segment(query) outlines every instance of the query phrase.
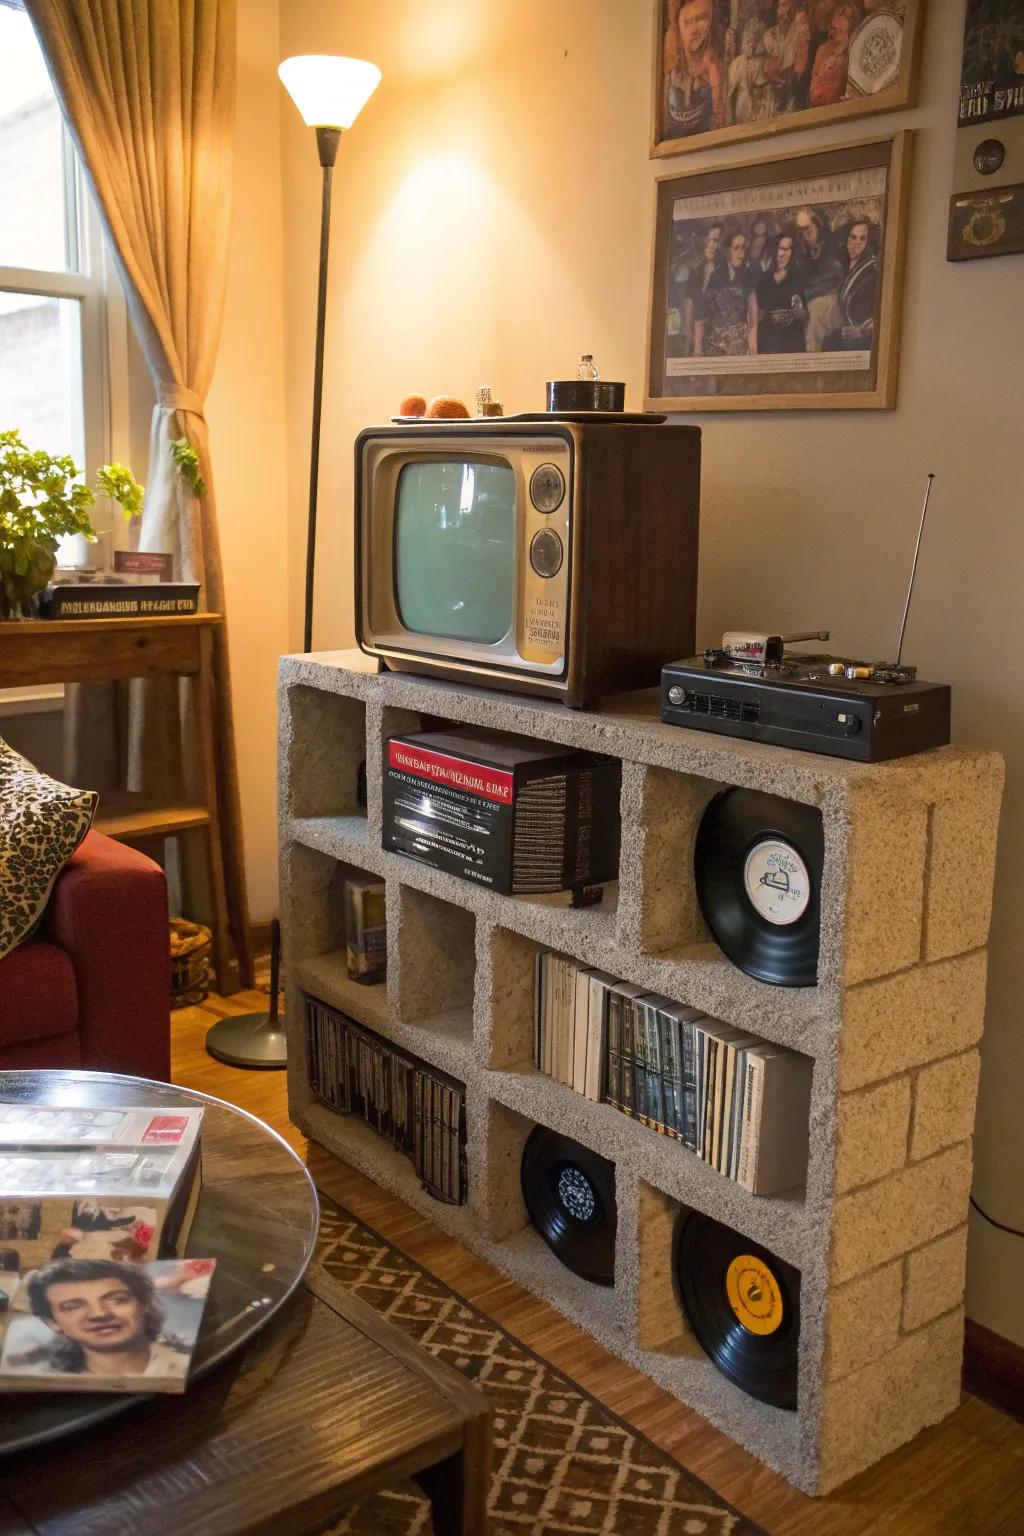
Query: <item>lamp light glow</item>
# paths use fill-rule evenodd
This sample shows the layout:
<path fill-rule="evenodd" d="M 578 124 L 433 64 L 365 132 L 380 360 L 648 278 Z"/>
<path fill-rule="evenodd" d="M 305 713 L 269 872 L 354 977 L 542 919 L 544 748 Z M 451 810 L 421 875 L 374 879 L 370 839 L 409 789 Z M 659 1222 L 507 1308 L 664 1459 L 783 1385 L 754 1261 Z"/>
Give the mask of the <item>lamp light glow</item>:
<path fill-rule="evenodd" d="M 349 129 L 380 81 L 381 73 L 377 66 L 367 61 L 342 56 L 322 55 L 300 55 L 288 58 L 279 65 L 278 74 L 307 126 Z"/>

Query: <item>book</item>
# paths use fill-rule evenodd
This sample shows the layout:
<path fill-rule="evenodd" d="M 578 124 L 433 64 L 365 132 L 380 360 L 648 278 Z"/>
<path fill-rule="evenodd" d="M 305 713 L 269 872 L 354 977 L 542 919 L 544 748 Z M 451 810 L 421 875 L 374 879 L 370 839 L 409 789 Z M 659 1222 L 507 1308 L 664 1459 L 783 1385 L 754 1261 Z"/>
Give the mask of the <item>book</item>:
<path fill-rule="evenodd" d="M 548 895 L 568 891 L 578 900 L 590 899 L 598 886 L 618 878 L 620 760 L 466 726 L 459 730 L 398 735 L 388 738 L 385 763 L 383 847 L 510 895 Z"/>
<path fill-rule="evenodd" d="M 615 983 L 615 978 L 604 972 L 592 971 L 588 980 L 588 1028 L 585 1091 L 587 1098 L 600 1103 L 605 1096 L 607 1080 L 608 1023 L 608 1002 L 609 990 Z"/>
<path fill-rule="evenodd" d="M 119 580 L 79 583 L 64 581 L 48 587 L 40 599 L 40 615 L 47 619 L 72 619 L 187 616 L 198 612 L 199 583 L 181 582 L 151 582 L 144 584 L 129 577 Z"/>
<path fill-rule="evenodd" d="M 633 1070 L 633 1021 L 632 1000 L 645 994 L 642 987 L 627 982 L 618 982 L 609 989 L 609 1061 L 608 1065 L 609 1099 L 627 1114 L 634 1113 L 635 1089 Z M 609 1097 L 613 1080 L 619 1097 L 613 1100 Z"/>
<path fill-rule="evenodd" d="M 750 1100 L 749 1119 L 740 1160 L 739 1181 L 750 1193 L 761 1196 L 781 1194 L 801 1186 L 806 1177 L 812 1068 L 811 1059 L 780 1047 L 762 1044 L 747 1050 Z"/>
<path fill-rule="evenodd" d="M 189 1258 L 141 1263 L 101 1258 L 88 1263 L 56 1259 L 26 1274 L 0 1273 L 0 1335 L 0 1390 L 7 1392 L 184 1392 L 216 1264 L 214 1259 Z"/>
<path fill-rule="evenodd" d="M 574 984 L 573 1054 L 570 1086 L 578 1093 L 586 1094 L 586 1066 L 589 1025 L 590 979 L 594 973 L 590 968 L 576 968 Z"/>
<path fill-rule="evenodd" d="M 4 1103 L 0 1104 L 0 1270 L 27 1271 L 58 1258 L 146 1260 L 184 1252 L 201 1187 L 201 1107 L 134 1106 L 99 1110 L 83 1106 Z"/>

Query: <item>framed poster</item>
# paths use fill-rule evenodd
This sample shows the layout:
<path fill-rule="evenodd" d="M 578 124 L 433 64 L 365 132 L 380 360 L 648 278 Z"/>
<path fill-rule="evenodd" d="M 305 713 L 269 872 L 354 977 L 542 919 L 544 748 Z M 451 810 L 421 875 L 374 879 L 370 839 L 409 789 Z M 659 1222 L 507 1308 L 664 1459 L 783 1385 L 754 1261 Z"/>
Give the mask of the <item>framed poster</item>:
<path fill-rule="evenodd" d="M 1003 121 L 1024 114 L 1024 0 L 967 0 L 958 122 L 960 127 Z"/>
<path fill-rule="evenodd" d="M 654 76 L 652 94 L 651 156 L 666 156 L 914 105 L 925 0 L 655 0 Z"/>
<path fill-rule="evenodd" d="M 655 226 L 650 297 L 645 407 L 670 412 L 770 409 L 893 409 L 896 395 L 899 301 L 904 252 L 910 133 L 892 137 L 657 179 L 655 191 Z"/>

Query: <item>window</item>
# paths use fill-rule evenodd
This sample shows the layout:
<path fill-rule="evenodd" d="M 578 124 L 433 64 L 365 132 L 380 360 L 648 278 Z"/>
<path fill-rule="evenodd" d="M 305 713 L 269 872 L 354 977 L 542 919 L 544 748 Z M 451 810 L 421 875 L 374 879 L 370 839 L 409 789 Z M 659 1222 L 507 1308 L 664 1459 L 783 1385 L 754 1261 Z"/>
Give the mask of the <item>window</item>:
<path fill-rule="evenodd" d="M 124 299 L 78 157 L 63 119 L 36 35 L 21 0 L 0 0 L 0 429 L 17 428 L 29 447 L 70 454 L 89 476 L 110 457 L 132 462 L 127 318 Z M 0 690 L 0 716 L 60 707 L 64 689 L 48 686 L 30 690 Z M 86 558 L 107 564 L 102 544 Z M 113 525 L 113 538 L 126 537 L 120 518 Z M 75 547 L 62 549 L 60 558 L 81 556 Z M 100 507 L 93 518 L 102 532 Z"/>
<path fill-rule="evenodd" d="M 0 425 L 19 429 L 29 446 L 70 453 L 90 474 L 104 458 L 108 440 L 103 255 L 98 223 L 84 189 L 79 162 L 67 133 L 41 50 L 21 0 L 0 0 Z"/>

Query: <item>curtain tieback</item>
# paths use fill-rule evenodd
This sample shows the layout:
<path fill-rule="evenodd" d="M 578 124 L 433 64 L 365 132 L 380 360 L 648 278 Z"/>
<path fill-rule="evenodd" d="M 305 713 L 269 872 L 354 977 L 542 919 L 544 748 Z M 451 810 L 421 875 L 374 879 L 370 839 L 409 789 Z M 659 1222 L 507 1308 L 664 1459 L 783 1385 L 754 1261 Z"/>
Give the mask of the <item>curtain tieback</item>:
<path fill-rule="evenodd" d="M 158 391 L 160 405 L 170 410 L 182 410 L 200 417 L 204 417 L 204 401 L 197 392 L 187 387 L 174 384 L 167 385 L 161 384 Z"/>

